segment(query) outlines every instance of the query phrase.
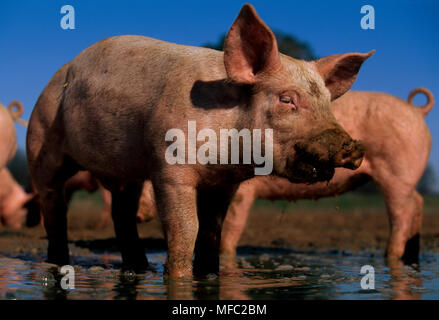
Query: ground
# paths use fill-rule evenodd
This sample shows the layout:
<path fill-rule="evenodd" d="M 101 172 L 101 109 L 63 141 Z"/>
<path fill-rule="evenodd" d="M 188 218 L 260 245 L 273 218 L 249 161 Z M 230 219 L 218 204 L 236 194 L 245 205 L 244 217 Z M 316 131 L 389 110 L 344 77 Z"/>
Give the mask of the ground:
<path fill-rule="evenodd" d="M 267 248 L 287 248 L 299 251 L 340 251 L 355 252 L 360 251 L 371 252 L 384 251 L 389 232 L 388 222 L 383 200 L 377 195 L 357 195 L 353 194 L 333 199 L 328 199 L 317 201 L 301 201 L 297 203 L 258 201 L 252 210 L 247 227 L 240 241 L 240 248 L 262 247 Z M 117 251 L 112 223 L 104 228 L 96 228 L 100 218 L 101 202 L 96 199 L 97 195 L 91 196 L 81 194 L 74 199 L 69 212 L 69 238 L 73 250 L 80 254 L 86 254 L 96 249 L 100 250 Z M 44 227 L 38 226 L 33 228 L 26 228 L 16 231 L 0 227 L 0 254 L 16 256 L 21 255 L 37 257 L 44 257 L 47 244 Z M 438 197 L 426 197 L 421 242 L 421 250 L 439 252 L 439 222 Z M 147 249 L 159 250 L 166 249 L 160 224 L 157 220 L 138 225 L 139 232 Z"/>

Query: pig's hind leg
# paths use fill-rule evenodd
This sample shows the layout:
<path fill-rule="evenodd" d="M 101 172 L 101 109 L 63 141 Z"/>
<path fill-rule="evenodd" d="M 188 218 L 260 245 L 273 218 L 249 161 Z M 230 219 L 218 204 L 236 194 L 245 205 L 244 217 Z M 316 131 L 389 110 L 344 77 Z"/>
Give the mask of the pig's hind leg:
<path fill-rule="evenodd" d="M 415 189 L 416 184 L 408 183 L 408 181 L 403 181 L 400 176 L 399 179 L 386 177 L 377 182 L 384 194 L 387 208 L 390 227 L 390 237 L 388 241 L 386 252 L 386 256 L 388 260 L 397 259 L 402 259 L 405 263 L 417 262 L 420 245 L 420 230 L 422 222 L 423 201 L 421 196 Z"/>
<path fill-rule="evenodd" d="M 143 271 L 148 267 L 148 263 L 144 249 L 141 244 L 138 233 L 137 226 L 136 217 L 140 195 L 142 190 L 142 183 L 133 183 L 126 184 L 123 188 L 111 188 L 112 200 L 112 206 L 111 210 L 116 236 L 118 240 L 121 252 L 124 268 L 136 271 Z"/>
<path fill-rule="evenodd" d="M 63 265 L 69 264 L 69 253 L 67 237 L 67 201 L 64 192 L 64 186 L 67 179 L 74 175 L 77 171 L 77 167 L 70 159 L 55 153 L 50 153 L 52 156 L 38 156 L 35 160 L 30 157 L 29 166 L 31 175 L 34 186 L 39 195 L 40 199 L 41 208 L 44 220 L 44 225 L 48 238 L 48 262 Z M 44 146 L 40 155 L 45 155 Z"/>
<path fill-rule="evenodd" d="M 405 252 L 404 250 L 403 260 L 407 262 L 417 262 L 419 256 L 420 248 L 420 235 L 422 223 L 423 215 L 423 199 L 421 195 L 417 191 L 413 191 L 414 212 L 413 217 L 411 231 L 407 242 L 405 246 Z"/>

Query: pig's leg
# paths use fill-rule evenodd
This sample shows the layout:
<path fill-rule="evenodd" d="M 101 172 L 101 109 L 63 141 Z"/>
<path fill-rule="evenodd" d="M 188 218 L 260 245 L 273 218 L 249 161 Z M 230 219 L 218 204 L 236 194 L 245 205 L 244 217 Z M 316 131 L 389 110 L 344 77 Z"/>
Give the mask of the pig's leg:
<path fill-rule="evenodd" d="M 64 185 L 67 179 L 77 172 L 77 169 L 71 161 L 65 159 L 61 159 L 55 157 L 38 157 L 35 161 L 31 161 L 30 166 L 31 174 L 35 188 L 39 194 L 42 213 L 44 220 L 44 225 L 48 238 L 48 262 L 63 265 L 69 264 L 69 252 L 67 238 L 67 205 L 64 193 Z"/>
<path fill-rule="evenodd" d="M 411 166 L 412 162 L 402 161 L 407 158 L 397 159 L 397 164 L 393 165 L 394 158 L 390 158 L 386 161 L 379 161 L 376 158 L 372 165 L 371 174 L 374 180 L 385 196 L 390 228 L 390 235 L 387 246 L 386 253 L 387 261 L 402 259 L 405 262 L 409 263 L 418 259 L 419 245 L 419 234 L 422 221 L 422 198 L 416 191 L 416 185 L 421 176 L 423 171 L 421 167 Z M 402 170 L 398 169 L 405 168 Z"/>
<path fill-rule="evenodd" d="M 393 186 L 391 190 L 386 193 L 386 203 L 389 215 L 390 229 L 390 236 L 387 247 L 386 254 L 388 260 L 397 259 L 402 259 L 408 262 L 412 261 L 417 258 L 419 251 L 419 234 L 422 217 L 422 202 L 419 195 L 413 190 L 410 192 L 403 192 L 400 188 Z"/>
<path fill-rule="evenodd" d="M 231 188 L 210 190 L 199 190 L 197 199 L 198 207 L 199 230 L 195 248 L 194 269 L 194 273 L 198 275 L 205 275 L 211 273 L 219 273 L 219 253 L 221 238 L 222 225 L 230 203 L 236 188 L 232 185 Z"/>
<path fill-rule="evenodd" d="M 43 193 L 40 192 L 41 206 L 43 217 L 44 226 L 48 236 L 48 262 L 63 265 L 69 264 L 69 254 L 67 238 L 67 219 L 66 215 L 67 211 L 67 206 L 62 193 L 62 187 L 58 186 L 54 186 L 54 188 L 49 188 Z"/>
<path fill-rule="evenodd" d="M 165 268 L 165 274 L 173 278 L 188 278 L 192 277 L 192 260 L 198 229 L 198 223 L 196 201 L 196 190 L 194 186 L 190 184 L 171 182 L 164 182 L 169 180 L 164 177 L 158 177 L 153 181 L 157 204 L 158 214 L 162 224 L 168 247 L 168 256 Z"/>
<path fill-rule="evenodd" d="M 404 250 L 403 260 L 409 262 L 418 260 L 420 249 L 420 234 L 422 225 L 423 213 L 423 199 L 421 195 L 416 191 L 414 191 L 413 194 L 414 207 L 415 209 L 413 217 L 411 230 L 409 238 L 405 246 L 405 252 Z"/>
<path fill-rule="evenodd" d="M 247 222 L 249 214 L 255 199 L 254 192 L 253 190 L 246 190 L 249 188 L 245 188 L 245 184 L 241 184 L 239 189 L 232 201 L 227 212 L 222 230 L 220 251 L 222 263 L 229 265 L 234 263 L 236 256 L 236 251 L 238 244 Z"/>
<path fill-rule="evenodd" d="M 97 225 L 97 229 L 103 228 L 109 224 L 111 215 L 111 192 L 106 189 L 102 187 L 98 188 L 100 189 L 101 196 L 103 200 L 103 208 L 101 214 L 100 220 Z"/>
<path fill-rule="evenodd" d="M 111 210 L 116 236 L 118 240 L 121 252 L 124 267 L 138 271 L 146 270 L 148 263 L 144 250 L 141 244 L 138 234 L 136 219 L 136 215 L 138 207 L 138 203 L 142 187 L 142 183 L 130 183 L 121 189 L 117 188 L 112 188 L 112 208 Z"/>

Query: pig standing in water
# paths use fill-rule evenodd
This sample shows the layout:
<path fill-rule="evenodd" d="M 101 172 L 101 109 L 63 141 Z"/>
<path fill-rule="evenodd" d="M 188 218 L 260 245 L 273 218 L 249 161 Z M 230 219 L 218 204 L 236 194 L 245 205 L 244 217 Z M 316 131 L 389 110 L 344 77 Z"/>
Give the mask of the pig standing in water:
<path fill-rule="evenodd" d="M 220 129 L 261 129 L 271 129 L 273 133 L 273 173 L 296 182 L 315 182 L 332 179 L 335 167 L 358 168 L 363 156 L 362 144 L 352 139 L 336 121 L 330 109 L 330 101 L 342 95 L 350 88 L 363 62 L 372 54 L 351 53 L 331 56 L 312 62 L 296 60 L 279 53 L 274 35 L 250 5 L 244 5 L 227 35 L 223 52 L 202 48 L 178 45 L 140 36 L 120 36 L 103 40 L 86 49 L 57 72 L 41 94 L 31 116 L 27 138 L 27 155 L 32 182 L 40 197 L 48 239 L 48 261 L 62 265 L 70 263 L 67 242 L 67 206 L 63 193 L 64 182 L 81 169 L 91 171 L 112 194 L 112 215 L 124 265 L 139 270 L 147 267 L 147 259 L 138 239 L 136 214 L 143 181 L 151 178 L 154 188 L 158 210 L 168 244 L 167 275 L 178 278 L 192 276 L 192 258 L 195 250 L 194 272 L 201 274 L 218 272 L 222 222 L 231 199 L 239 183 L 255 175 L 255 164 L 216 164 L 221 160 L 204 164 L 170 164 L 165 159 L 166 150 L 171 143 L 164 140 L 170 129 L 187 130 L 189 121 L 196 121 L 197 128 L 211 128 L 219 137 Z M 189 152 L 187 158 L 195 156 Z"/>
<path fill-rule="evenodd" d="M 428 89 L 418 88 L 410 93 L 408 103 L 396 97 L 382 93 L 350 91 L 332 103 L 332 110 L 336 118 L 351 136 L 362 141 L 365 147 L 365 155 L 362 164 L 358 170 L 352 171 L 341 168 L 337 169 L 330 183 L 317 183 L 313 185 L 294 184 L 285 179 L 274 177 L 257 177 L 241 184 L 230 206 L 224 222 L 221 245 L 221 255 L 226 261 L 235 258 L 237 245 L 245 226 L 249 212 L 255 199 L 284 200 L 317 199 L 341 194 L 351 190 L 372 179 L 385 195 L 390 224 L 390 234 L 386 254 L 390 260 L 403 258 L 407 263 L 417 259 L 419 251 L 419 238 L 422 219 L 423 200 L 416 187 L 426 167 L 431 148 L 431 136 L 424 118 L 432 108 L 434 103 L 433 95 Z M 410 104 L 414 95 L 419 92 L 426 93 L 429 102 L 423 107 L 414 107 Z"/>

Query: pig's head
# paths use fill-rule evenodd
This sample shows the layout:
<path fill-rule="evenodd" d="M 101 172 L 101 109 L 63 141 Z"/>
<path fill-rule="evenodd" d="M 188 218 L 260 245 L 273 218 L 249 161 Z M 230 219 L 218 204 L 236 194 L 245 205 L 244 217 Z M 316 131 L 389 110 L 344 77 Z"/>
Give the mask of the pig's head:
<path fill-rule="evenodd" d="M 279 53 L 274 34 L 258 16 L 251 5 L 244 5 L 228 33 L 224 45 L 224 62 L 228 76 L 234 83 L 251 86 L 251 94 L 247 108 L 252 114 L 252 127 L 257 128 L 273 128 L 273 174 L 287 177 L 292 182 L 311 183 L 330 180 L 334 173 L 334 168 L 341 167 L 356 169 L 361 163 L 364 152 L 361 142 L 353 140 L 337 122 L 331 110 L 331 101 L 342 95 L 350 88 L 356 77 L 362 63 L 373 54 L 349 53 L 329 56 L 316 61 L 309 62 L 294 59 Z"/>

